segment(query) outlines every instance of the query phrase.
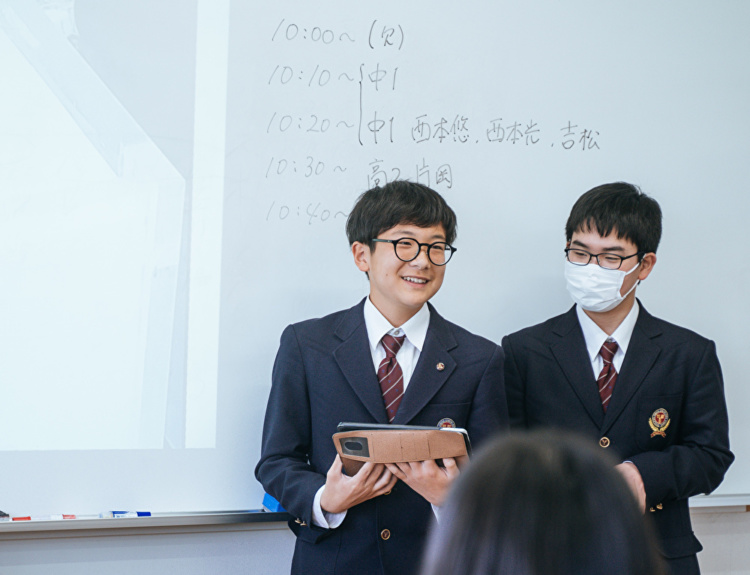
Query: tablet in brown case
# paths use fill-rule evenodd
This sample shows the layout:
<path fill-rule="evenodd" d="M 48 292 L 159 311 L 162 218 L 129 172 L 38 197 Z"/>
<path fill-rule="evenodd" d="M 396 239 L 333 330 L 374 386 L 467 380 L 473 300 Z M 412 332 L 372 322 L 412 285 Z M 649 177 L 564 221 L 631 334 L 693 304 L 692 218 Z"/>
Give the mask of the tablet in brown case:
<path fill-rule="evenodd" d="M 465 429 L 377 424 L 339 423 L 337 433 L 333 435 L 333 441 L 342 461 L 346 475 L 353 476 L 368 460 L 377 463 L 392 463 L 431 460 L 470 455 L 471 449 L 468 434 Z"/>

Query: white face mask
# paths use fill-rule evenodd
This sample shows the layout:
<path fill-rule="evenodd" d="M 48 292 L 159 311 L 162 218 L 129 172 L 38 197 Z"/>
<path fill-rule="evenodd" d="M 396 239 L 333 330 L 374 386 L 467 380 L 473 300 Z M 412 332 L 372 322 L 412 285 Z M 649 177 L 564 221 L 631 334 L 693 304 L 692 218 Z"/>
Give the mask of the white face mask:
<path fill-rule="evenodd" d="M 565 276 L 567 283 L 567 288 L 573 300 L 585 310 L 596 312 L 605 312 L 616 308 L 635 288 L 640 281 L 635 282 L 631 289 L 624 295 L 619 294 L 626 276 L 632 273 L 640 267 L 640 263 L 628 272 L 604 269 L 594 262 L 581 267 L 565 260 Z"/>

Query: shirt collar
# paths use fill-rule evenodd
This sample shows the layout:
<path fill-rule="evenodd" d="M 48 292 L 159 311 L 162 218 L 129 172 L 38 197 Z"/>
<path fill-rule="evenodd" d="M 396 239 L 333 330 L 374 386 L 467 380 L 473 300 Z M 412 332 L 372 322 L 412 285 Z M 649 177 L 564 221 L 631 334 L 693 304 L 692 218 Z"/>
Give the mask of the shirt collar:
<path fill-rule="evenodd" d="M 579 305 L 575 305 L 578 319 L 581 326 L 589 357 L 592 362 L 596 359 L 604 342 L 611 339 L 618 343 L 618 352 L 626 353 L 639 313 L 639 305 L 636 299 L 632 308 L 626 317 L 616 329 L 611 336 L 608 336 L 584 311 Z"/>
<path fill-rule="evenodd" d="M 430 310 L 425 302 L 419 311 L 401 326 L 395 328 L 381 313 L 374 305 L 368 297 L 365 302 L 364 309 L 364 319 L 371 351 L 375 350 L 383 336 L 389 332 L 395 336 L 405 334 L 408 341 L 421 352 L 425 341 L 430 318 Z"/>

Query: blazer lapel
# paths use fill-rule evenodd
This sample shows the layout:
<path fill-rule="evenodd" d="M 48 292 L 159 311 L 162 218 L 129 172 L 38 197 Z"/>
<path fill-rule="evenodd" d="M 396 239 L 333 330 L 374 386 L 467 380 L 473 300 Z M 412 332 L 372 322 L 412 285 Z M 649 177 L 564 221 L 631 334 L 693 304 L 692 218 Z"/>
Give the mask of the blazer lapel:
<path fill-rule="evenodd" d="M 387 416 L 375 370 L 372 361 L 363 313 L 364 299 L 360 304 L 348 310 L 335 332 L 342 342 L 333 352 L 334 357 L 349 384 L 375 421 L 379 423 L 388 423 Z"/>
<path fill-rule="evenodd" d="M 430 307 L 430 322 L 425 342 L 418 361 L 394 420 L 393 424 L 406 424 L 417 415 L 445 383 L 456 368 L 456 363 L 449 351 L 457 347 L 457 342 L 446 322 L 429 303 Z M 443 369 L 438 369 L 438 364 L 443 364 Z"/>
<path fill-rule="evenodd" d="M 604 420 L 604 414 L 596 385 L 596 380 L 591 367 L 591 362 L 586 351 L 586 346 L 574 306 L 569 312 L 562 316 L 558 322 L 552 329 L 554 339 L 550 346 L 551 351 L 556 359 L 568 382 L 578 397 L 592 421 L 600 428 Z"/>
<path fill-rule="evenodd" d="M 605 417 L 602 432 L 606 433 L 630 401 L 645 379 L 661 352 L 661 348 L 653 340 L 662 333 L 652 316 L 640 305 L 639 315 L 619 374 L 614 389 L 607 413 Z"/>

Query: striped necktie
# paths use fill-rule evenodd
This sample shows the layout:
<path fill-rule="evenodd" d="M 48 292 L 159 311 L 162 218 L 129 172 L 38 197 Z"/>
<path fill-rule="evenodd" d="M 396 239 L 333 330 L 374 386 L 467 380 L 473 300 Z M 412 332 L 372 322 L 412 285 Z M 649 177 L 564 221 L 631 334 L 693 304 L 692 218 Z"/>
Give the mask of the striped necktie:
<path fill-rule="evenodd" d="M 404 342 L 405 336 L 396 337 L 386 334 L 381 341 L 386 352 L 386 356 L 380 363 L 377 374 L 381 389 L 388 418 L 389 424 L 393 421 L 404 393 L 403 376 L 402 370 L 396 358 L 396 355 Z"/>
<path fill-rule="evenodd" d="M 597 384 L 603 410 L 606 413 L 613 391 L 617 378 L 617 372 L 613 363 L 613 359 L 618 347 L 617 341 L 606 341 L 600 349 L 600 354 L 603 360 L 604 365 L 597 379 Z"/>

